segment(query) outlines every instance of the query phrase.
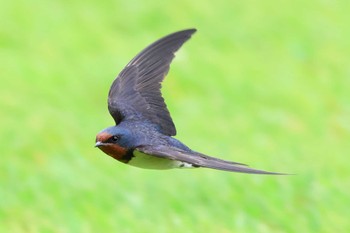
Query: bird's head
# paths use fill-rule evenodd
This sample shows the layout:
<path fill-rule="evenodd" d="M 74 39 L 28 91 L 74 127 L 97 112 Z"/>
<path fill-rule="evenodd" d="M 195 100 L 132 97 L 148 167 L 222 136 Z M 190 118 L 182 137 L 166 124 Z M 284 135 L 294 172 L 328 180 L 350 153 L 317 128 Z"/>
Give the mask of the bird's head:
<path fill-rule="evenodd" d="M 132 142 L 133 142 L 132 138 L 131 133 L 129 130 L 121 128 L 117 126 L 113 126 L 103 130 L 99 133 L 97 134 L 95 147 L 97 147 L 107 154 L 118 160 L 122 160 L 123 158 L 132 147 Z"/>

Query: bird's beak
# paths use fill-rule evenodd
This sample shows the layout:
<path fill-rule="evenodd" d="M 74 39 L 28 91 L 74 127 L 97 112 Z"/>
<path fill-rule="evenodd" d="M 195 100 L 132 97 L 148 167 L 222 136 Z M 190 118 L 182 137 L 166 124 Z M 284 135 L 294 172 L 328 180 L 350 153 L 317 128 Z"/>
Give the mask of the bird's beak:
<path fill-rule="evenodd" d="M 95 147 L 99 147 L 105 144 L 99 141 L 97 141 L 95 145 Z"/>

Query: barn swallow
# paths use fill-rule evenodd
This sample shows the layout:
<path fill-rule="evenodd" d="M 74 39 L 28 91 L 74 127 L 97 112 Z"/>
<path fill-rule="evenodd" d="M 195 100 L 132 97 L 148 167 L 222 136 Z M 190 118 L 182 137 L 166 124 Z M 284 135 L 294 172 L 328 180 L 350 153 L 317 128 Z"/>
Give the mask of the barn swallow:
<path fill-rule="evenodd" d="M 176 129 L 161 93 L 161 83 L 168 72 L 175 53 L 196 31 L 196 29 L 188 29 L 168 35 L 151 44 L 132 59 L 120 73 L 114 81 L 109 91 L 108 100 L 108 109 L 115 122 L 116 126 L 108 127 L 97 134 L 95 147 L 97 147 L 108 155 L 121 162 L 141 168 L 154 169 L 189 168 L 197 168 L 202 167 L 233 172 L 263 174 L 282 174 L 280 173 L 270 172 L 249 168 L 246 164 L 228 161 L 208 156 L 192 150 L 184 144 L 172 136 L 176 136 Z"/>

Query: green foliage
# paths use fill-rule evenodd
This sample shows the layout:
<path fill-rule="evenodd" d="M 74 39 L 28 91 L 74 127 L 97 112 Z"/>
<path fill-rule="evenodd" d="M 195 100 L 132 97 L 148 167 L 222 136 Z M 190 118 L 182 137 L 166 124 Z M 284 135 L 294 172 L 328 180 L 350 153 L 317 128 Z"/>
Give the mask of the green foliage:
<path fill-rule="evenodd" d="M 147 1 L 28 1 L 19 0 L 2 2 L 0 9 L 0 110 L 0 156 L 0 232 L 280 232 L 350 232 L 349 184 L 350 94 L 350 7 L 348 1 L 228 1 L 220 0 L 211 2 L 178 0 L 173 2 Z M 236 174 L 204 169 L 160 171 L 142 170 L 118 163 L 93 147 L 96 133 L 114 122 L 107 112 L 106 99 L 109 87 L 115 76 L 133 56 L 151 42 L 169 33 L 189 27 L 195 27 L 199 30 L 177 55 L 164 85 L 164 95 L 178 129 L 178 138 L 194 149 L 213 156 L 245 163 L 264 170 L 298 174 L 293 176 L 265 176 Z"/>

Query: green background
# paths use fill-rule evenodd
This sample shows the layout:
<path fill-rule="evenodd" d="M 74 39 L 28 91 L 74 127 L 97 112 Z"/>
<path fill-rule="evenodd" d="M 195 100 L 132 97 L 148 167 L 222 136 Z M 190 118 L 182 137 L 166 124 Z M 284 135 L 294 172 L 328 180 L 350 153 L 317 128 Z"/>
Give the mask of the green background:
<path fill-rule="evenodd" d="M 275 0 L 222 1 L 139 1 L 131 0 L 119 1 L 65 0 L 61 1 L 17 0 L 0 3 L 0 210 L 0 232 L 261 232 L 350 232 L 350 173 L 349 169 L 350 109 L 350 1 L 279 1 Z M 169 33 L 194 26 L 198 31 L 177 55 L 163 88 L 164 96 L 178 130 L 177 138 L 195 150 L 214 156 L 243 163 L 264 170 L 298 174 L 291 176 L 265 176 L 230 173 L 205 169 L 157 171 L 139 169 L 121 164 L 94 148 L 95 134 L 114 123 L 107 110 L 106 100 L 109 87 L 114 78 L 133 56 L 150 43 Z"/>

